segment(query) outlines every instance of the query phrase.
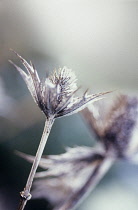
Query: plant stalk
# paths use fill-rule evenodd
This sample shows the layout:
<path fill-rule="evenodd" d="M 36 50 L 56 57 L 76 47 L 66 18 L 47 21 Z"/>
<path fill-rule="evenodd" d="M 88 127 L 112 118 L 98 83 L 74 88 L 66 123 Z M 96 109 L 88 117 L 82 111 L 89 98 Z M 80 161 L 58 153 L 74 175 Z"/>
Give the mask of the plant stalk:
<path fill-rule="evenodd" d="M 33 163 L 26 185 L 23 191 L 21 192 L 20 193 L 21 198 L 20 201 L 18 208 L 18 210 L 23 210 L 27 202 L 27 201 L 31 199 L 31 195 L 30 192 L 32 185 L 34 177 L 40 161 L 41 157 L 47 141 L 49 135 L 53 124 L 54 122 L 54 118 L 50 118 L 46 119 L 46 120 L 43 132 L 39 146 L 34 160 Z"/>

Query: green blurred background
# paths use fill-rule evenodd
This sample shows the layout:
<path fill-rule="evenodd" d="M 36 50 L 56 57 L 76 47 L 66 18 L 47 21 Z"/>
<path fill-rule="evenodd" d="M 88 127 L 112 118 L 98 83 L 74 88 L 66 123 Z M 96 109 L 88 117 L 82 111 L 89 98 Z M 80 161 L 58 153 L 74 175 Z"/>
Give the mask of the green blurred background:
<path fill-rule="evenodd" d="M 42 132 L 44 124 L 44 116 L 38 108 L 31 97 L 23 80 L 16 70 L 8 63 L 8 59 L 12 59 L 16 63 L 21 66 L 13 53 L 8 50 L 12 48 L 28 60 L 32 60 L 36 67 L 41 78 L 46 76 L 50 71 L 56 68 L 66 66 L 74 70 L 78 78 L 78 85 L 81 85 L 83 90 L 89 88 L 91 92 L 95 92 L 118 89 L 118 91 L 136 95 L 138 86 L 138 1 L 128 0 L 105 1 L 95 0 L 28 0 L 21 1 L 12 0 L 0 0 L 0 210 L 12 210 L 16 209 L 19 198 L 18 192 L 22 190 L 26 181 L 31 165 L 13 153 L 17 150 L 34 155 L 36 151 Z M 121 161 L 114 166 L 104 178 L 98 186 L 77 210 L 117 210 L 137 210 L 138 204 L 138 166 Z M 58 154 L 64 152 L 66 146 L 82 145 L 93 146 L 95 139 L 91 134 L 82 118 L 78 113 L 74 115 L 56 120 L 44 152 L 44 154 Z M 25 210 L 46 209 L 51 209 L 49 204 L 43 200 L 33 200 L 28 202 Z"/>

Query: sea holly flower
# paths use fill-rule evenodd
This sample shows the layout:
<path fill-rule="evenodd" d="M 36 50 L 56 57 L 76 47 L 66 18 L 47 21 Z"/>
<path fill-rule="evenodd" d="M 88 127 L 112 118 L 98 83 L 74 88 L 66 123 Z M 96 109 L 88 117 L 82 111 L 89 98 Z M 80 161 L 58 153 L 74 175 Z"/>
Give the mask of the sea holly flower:
<path fill-rule="evenodd" d="M 69 69 L 65 67 L 61 68 L 56 71 L 42 82 L 40 80 L 37 71 L 31 61 L 29 65 L 29 63 L 17 53 L 12 50 L 19 58 L 22 63 L 26 69 L 27 73 L 11 61 L 10 61 L 21 75 L 26 83 L 27 86 L 34 100 L 42 111 L 45 113 L 46 119 L 45 125 L 42 137 L 35 157 L 33 163 L 26 185 L 24 189 L 20 194 L 21 195 L 21 199 L 18 210 L 23 210 L 28 200 L 30 200 L 31 196 L 30 192 L 35 174 L 38 166 L 45 146 L 55 118 L 56 118 L 71 114 L 76 113 L 84 108 L 91 102 L 101 99 L 101 96 L 107 93 L 101 93 L 97 94 L 87 95 L 87 91 L 80 97 L 76 97 L 75 94 L 78 89 L 76 83 L 76 77 L 74 73 Z"/>
<path fill-rule="evenodd" d="M 40 161 L 39 167 L 43 169 L 41 172 L 37 172 L 35 176 L 35 181 L 34 181 L 32 194 L 34 199 L 44 199 L 48 200 L 53 207 L 52 209 L 57 210 L 76 209 L 76 207 L 88 193 L 92 191 L 95 186 L 109 169 L 114 162 L 114 157 L 110 157 L 105 151 L 97 148 L 93 148 L 84 146 L 79 146 L 72 148 L 67 148 L 64 154 L 57 155 L 53 155 L 43 156 Z M 34 156 L 29 155 L 19 152 L 16 153 L 25 159 L 30 162 L 33 162 Z"/>
<path fill-rule="evenodd" d="M 99 106 L 95 106 L 91 107 L 91 105 L 86 109 L 82 111 L 83 114 L 85 119 L 89 126 L 95 133 L 98 138 L 107 151 L 111 150 L 112 151 L 113 151 L 115 156 L 122 158 L 123 157 L 129 159 L 131 159 L 137 152 L 138 154 L 138 137 L 137 139 L 138 133 L 138 98 L 136 97 L 129 96 L 125 95 L 120 95 L 120 96 L 116 98 L 112 105 L 106 107 L 106 105 L 102 104 L 102 108 Z M 97 115 L 93 114 L 95 113 L 99 113 Z"/>
<path fill-rule="evenodd" d="M 29 63 L 17 53 L 14 50 L 14 52 L 20 59 L 27 71 L 27 73 L 11 61 L 10 61 L 15 67 L 21 75 L 26 83 L 29 90 L 33 98 L 41 110 L 42 110 L 48 119 L 50 116 L 54 116 L 54 118 L 63 117 L 61 116 L 70 115 L 76 113 L 86 107 L 88 103 L 101 99 L 100 97 L 109 92 L 95 94 L 87 95 L 87 91 L 80 97 L 76 97 L 75 94 L 78 90 L 76 82 L 76 77 L 72 70 L 67 68 L 67 67 L 60 68 L 56 70 L 43 82 L 40 81 L 37 71 L 31 61 L 29 65 Z"/>

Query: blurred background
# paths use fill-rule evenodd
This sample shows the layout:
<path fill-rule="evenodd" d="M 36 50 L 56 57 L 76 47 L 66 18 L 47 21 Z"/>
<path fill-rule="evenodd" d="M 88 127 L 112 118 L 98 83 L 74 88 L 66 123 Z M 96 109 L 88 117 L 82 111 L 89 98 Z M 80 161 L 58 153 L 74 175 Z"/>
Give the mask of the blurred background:
<path fill-rule="evenodd" d="M 21 65 L 9 48 L 13 48 L 27 60 L 32 60 L 36 67 L 41 78 L 45 77 L 53 69 L 65 66 L 74 70 L 78 79 L 78 85 L 82 85 L 82 90 L 89 88 L 91 92 L 96 93 L 100 91 L 114 90 L 128 94 L 137 95 L 138 79 L 138 1 L 130 0 L 103 1 L 97 0 L 30 0 L 19 1 L 15 0 L 0 0 L 0 210 L 16 209 L 19 199 L 18 192 L 22 190 L 25 184 L 31 165 L 13 153 L 17 150 L 30 154 L 35 155 L 36 150 L 42 133 L 45 118 L 34 102 L 23 80 L 16 70 L 8 63 L 8 59 L 13 60 L 16 64 Z M 138 202 L 138 166 L 121 161 L 115 164 L 96 188 L 77 210 L 117 210 L 137 210 Z M 56 120 L 49 138 L 44 154 L 59 154 L 65 151 L 65 147 L 69 146 L 80 145 L 92 146 L 95 142 L 95 138 L 90 132 L 82 118 L 78 113 L 74 115 Z M 30 210 L 41 209 L 39 210 L 51 209 L 50 204 L 44 200 L 30 200 L 25 210 Z M 106 100 L 111 97 L 109 95 Z"/>

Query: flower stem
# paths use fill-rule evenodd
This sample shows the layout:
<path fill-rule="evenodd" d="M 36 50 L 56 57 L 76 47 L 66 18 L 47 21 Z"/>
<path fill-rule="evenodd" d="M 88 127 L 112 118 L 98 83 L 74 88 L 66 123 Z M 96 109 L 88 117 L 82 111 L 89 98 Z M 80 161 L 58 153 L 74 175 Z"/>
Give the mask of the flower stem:
<path fill-rule="evenodd" d="M 32 185 L 34 177 L 40 161 L 41 157 L 47 141 L 48 137 L 50 133 L 50 131 L 54 122 L 54 118 L 50 118 L 46 119 L 46 120 L 43 132 L 39 146 L 33 163 L 26 185 L 23 191 L 21 192 L 20 193 L 21 197 L 20 202 L 18 208 L 18 210 L 23 210 L 27 202 L 27 201 L 31 199 L 31 195 L 30 192 Z"/>

